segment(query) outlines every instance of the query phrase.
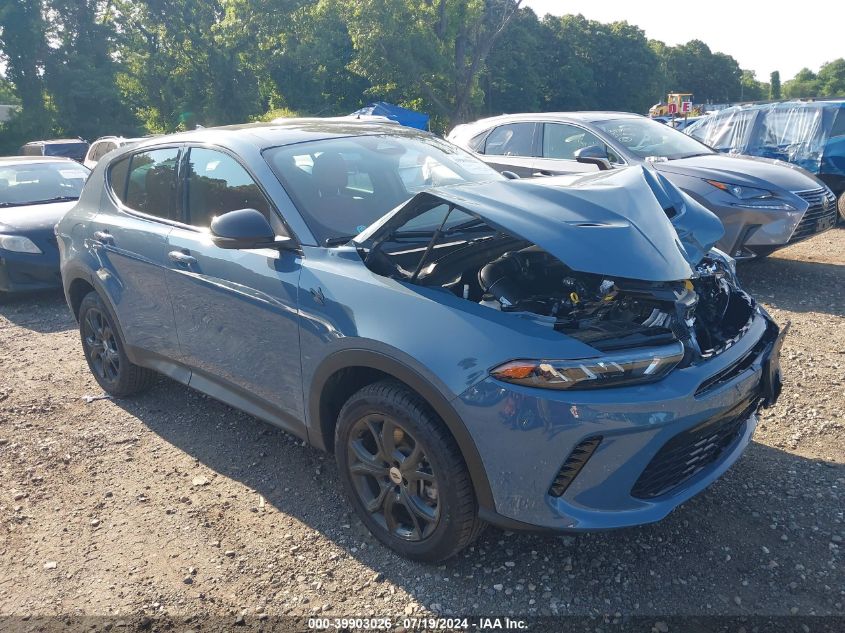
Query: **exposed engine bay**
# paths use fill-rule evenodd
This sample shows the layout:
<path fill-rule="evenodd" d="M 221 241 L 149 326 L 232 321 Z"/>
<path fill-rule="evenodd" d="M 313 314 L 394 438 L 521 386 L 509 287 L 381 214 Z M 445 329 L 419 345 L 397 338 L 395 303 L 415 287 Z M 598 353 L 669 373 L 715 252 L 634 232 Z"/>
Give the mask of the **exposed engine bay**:
<path fill-rule="evenodd" d="M 481 267 L 478 273 L 478 283 L 483 293 L 480 304 L 506 312 L 535 315 L 556 329 L 603 351 L 680 340 L 694 357 L 707 358 L 724 351 L 742 336 L 751 318 L 754 307 L 753 300 L 733 283 L 733 274 L 719 261 L 707 258 L 696 268 L 697 277 L 690 280 L 667 283 L 643 282 L 575 272 L 557 259 L 535 246 L 510 251 Z"/>
<path fill-rule="evenodd" d="M 414 284 L 443 289 L 466 300 L 552 328 L 603 352 L 683 343 L 686 364 L 709 358 L 732 346 L 749 329 L 757 306 L 738 285 L 731 258 L 712 248 L 724 231 L 719 219 L 665 180 L 646 169 L 627 169 L 584 178 L 578 184 L 555 187 L 531 181 L 484 184 L 419 195 L 356 238 L 361 256 L 373 272 Z"/>
<path fill-rule="evenodd" d="M 602 351 L 608 351 L 662 345 L 679 341 L 684 344 L 688 362 L 709 358 L 727 349 L 742 337 L 750 323 L 755 306 L 753 299 L 737 286 L 733 273 L 722 260 L 706 257 L 697 266 L 692 279 L 673 282 L 647 282 L 574 271 L 558 259 L 537 246 L 505 234 L 494 233 L 462 240 L 457 239 L 427 250 L 422 244 L 379 250 L 365 260 L 374 272 L 428 286 L 439 286 L 464 299 L 550 327 Z M 424 266 L 414 264 L 425 250 Z"/>

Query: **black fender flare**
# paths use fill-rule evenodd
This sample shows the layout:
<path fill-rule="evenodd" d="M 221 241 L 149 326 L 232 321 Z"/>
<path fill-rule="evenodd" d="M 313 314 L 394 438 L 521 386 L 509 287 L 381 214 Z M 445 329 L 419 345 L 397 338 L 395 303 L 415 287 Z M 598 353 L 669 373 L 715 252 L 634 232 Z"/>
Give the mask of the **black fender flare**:
<path fill-rule="evenodd" d="M 456 441 L 466 463 L 480 508 L 495 509 L 495 504 L 486 471 L 475 443 L 465 425 L 444 393 L 448 393 L 445 387 L 436 386 L 437 377 L 430 378 L 407 363 L 381 352 L 365 349 L 346 349 L 334 353 L 323 360 L 311 378 L 307 404 L 309 438 L 312 444 L 325 451 L 329 445 L 323 434 L 320 409 L 322 395 L 328 379 L 338 371 L 350 367 L 364 367 L 380 371 L 401 381 L 419 394 L 432 408 L 443 421 Z"/>

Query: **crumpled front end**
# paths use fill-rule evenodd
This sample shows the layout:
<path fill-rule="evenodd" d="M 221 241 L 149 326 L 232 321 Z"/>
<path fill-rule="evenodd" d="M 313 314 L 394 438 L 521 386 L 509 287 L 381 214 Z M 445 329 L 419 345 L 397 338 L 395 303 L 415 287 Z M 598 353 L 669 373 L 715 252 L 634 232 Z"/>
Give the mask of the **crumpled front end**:
<path fill-rule="evenodd" d="M 480 369 L 454 403 L 481 455 L 496 503 L 487 520 L 569 530 L 619 527 L 657 520 L 714 480 L 737 459 L 753 433 L 758 407 L 775 402 L 780 388 L 778 327 L 738 284 L 733 260 L 711 246 L 723 235 L 717 219 L 659 175 L 640 167 L 577 181 L 576 186 L 499 183 L 429 192 L 414 199 L 355 239 L 361 256 L 372 272 L 395 279 L 445 305 L 472 303 L 465 311 L 480 332 L 491 331 L 487 321 L 510 325 L 510 336 L 490 338 L 484 349 L 461 350 Z"/>
<path fill-rule="evenodd" d="M 618 528 L 659 521 L 680 504 L 709 486 L 739 458 L 755 430 L 759 406 L 774 402 L 780 389 L 778 364 L 780 339 L 778 327 L 762 310 L 755 308 L 747 333 L 730 348 L 703 363 L 676 369 L 657 383 L 600 390 L 552 391 L 510 384 L 491 377 L 464 392 L 454 404 L 478 446 L 493 492 L 496 510 L 485 515 L 486 520 L 512 528 L 526 527 L 570 531 Z"/>

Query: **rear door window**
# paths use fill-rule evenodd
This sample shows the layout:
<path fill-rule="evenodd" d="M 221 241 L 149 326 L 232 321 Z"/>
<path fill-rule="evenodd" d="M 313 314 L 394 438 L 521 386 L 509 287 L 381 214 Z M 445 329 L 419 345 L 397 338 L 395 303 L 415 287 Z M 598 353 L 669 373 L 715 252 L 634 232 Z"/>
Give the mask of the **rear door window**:
<path fill-rule="evenodd" d="M 110 183 L 115 196 L 130 209 L 163 219 L 180 220 L 177 180 L 179 148 L 166 148 L 140 152 L 116 163 L 110 170 Z"/>
<path fill-rule="evenodd" d="M 500 126 L 493 130 L 486 139 L 484 153 L 488 155 L 495 155 L 529 157 L 533 156 L 536 123 L 515 123 Z"/>

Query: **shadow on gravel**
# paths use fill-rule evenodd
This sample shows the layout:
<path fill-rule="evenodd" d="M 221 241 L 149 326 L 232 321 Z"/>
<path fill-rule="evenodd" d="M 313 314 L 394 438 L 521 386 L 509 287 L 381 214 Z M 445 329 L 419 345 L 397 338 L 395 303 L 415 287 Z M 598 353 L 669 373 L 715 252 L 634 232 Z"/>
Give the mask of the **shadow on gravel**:
<path fill-rule="evenodd" d="M 837 614 L 838 587 L 845 586 L 845 571 L 836 562 L 838 547 L 831 544 L 832 535 L 840 532 L 845 478 L 844 465 L 807 459 L 753 442 L 744 456 L 719 482 L 657 524 L 619 531 L 558 537 L 508 533 L 489 528 L 473 548 L 440 566 L 429 566 L 405 561 L 379 545 L 352 515 L 350 506 L 340 494 L 334 460 L 277 429 L 169 381 L 164 381 L 143 397 L 115 402 L 145 423 L 156 434 L 220 474 L 237 481 L 261 495 L 272 508 L 315 529 L 385 579 L 411 593 L 417 601 L 441 613 L 478 614 L 576 614 L 605 613 L 609 608 L 632 614 L 788 614 L 794 606 L 802 613 Z M 209 511 L 209 539 L 238 528 L 231 516 Z M 282 522 L 278 522 L 280 552 L 284 550 Z M 305 554 L 319 543 L 304 545 Z"/>
<path fill-rule="evenodd" d="M 40 333 L 52 333 L 65 331 L 76 328 L 76 324 L 67 305 L 62 291 L 58 289 L 34 293 L 12 294 L 0 294 L 0 319 L 4 318 L 18 326 Z"/>
<path fill-rule="evenodd" d="M 738 273 L 744 287 L 753 296 L 761 302 L 779 309 L 800 312 L 819 312 L 839 316 L 845 316 L 845 296 L 842 292 L 842 288 L 845 283 L 845 265 L 807 261 L 784 259 L 773 256 L 760 261 L 752 262 L 739 266 Z"/>

